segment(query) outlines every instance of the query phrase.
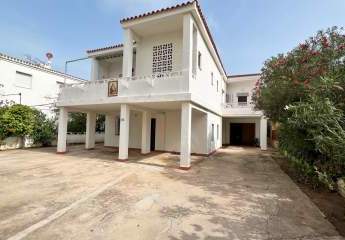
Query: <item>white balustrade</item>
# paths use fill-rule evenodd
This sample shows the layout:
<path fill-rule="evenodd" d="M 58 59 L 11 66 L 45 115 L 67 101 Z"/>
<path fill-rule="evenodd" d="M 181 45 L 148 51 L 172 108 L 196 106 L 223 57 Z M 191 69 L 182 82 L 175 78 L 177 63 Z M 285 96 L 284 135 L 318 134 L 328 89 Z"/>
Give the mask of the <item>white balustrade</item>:
<path fill-rule="evenodd" d="M 108 81 L 118 81 L 118 96 L 128 96 L 152 94 L 179 93 L 183 92 L 182 85 L 182 79 L 183 71 L 175 71 L 171 72 L 156 73 L 146 76 L 139 76 L 103 79 L 92 81 L 88 81 L 81 83 L 66 84 L 60 88 L 58 102 L 85 101 L 93 100 L 96 102 L 106 98 L 108 98 Z"/>

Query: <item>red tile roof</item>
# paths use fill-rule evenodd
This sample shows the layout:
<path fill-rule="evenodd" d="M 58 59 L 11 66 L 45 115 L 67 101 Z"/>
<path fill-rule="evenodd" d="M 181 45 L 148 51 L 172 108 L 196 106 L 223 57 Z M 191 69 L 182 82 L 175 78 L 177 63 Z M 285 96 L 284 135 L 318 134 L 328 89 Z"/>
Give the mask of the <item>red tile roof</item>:
<path fill-rule="evenodd" d="M 119 44 L 113 45 L 105 47 L 94 49 L 88 50 L 86 51 L 88 54 L 100 51 L 106 50 L 113 49 L 121 47 L 123 47 L 123 44 L 121 43 Z"/>
<path fill-rule="evenodd" d="M 125 18 L 121 20 L 120 19 L 120 23 L 125 23 L 123 22 L 134 20 L 145 17 L 160 13 L 169 11 L 174 10 L 191 5 L 198 1 L 194 0 L 193 1 L 189 1 L 184 3 L 178 4 L 174 6 L 163 8 L 149 12 L 134 16 Z"/>

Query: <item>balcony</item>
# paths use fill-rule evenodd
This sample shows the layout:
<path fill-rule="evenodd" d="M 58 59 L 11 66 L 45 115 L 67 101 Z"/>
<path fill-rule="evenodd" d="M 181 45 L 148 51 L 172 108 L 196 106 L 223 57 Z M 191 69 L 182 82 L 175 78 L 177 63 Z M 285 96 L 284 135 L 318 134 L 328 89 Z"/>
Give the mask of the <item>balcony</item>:
<path fill-rule="evenodd" d="M 176 72 L 158 73 L 152 74 L 148 76 L 135 76 L 127 78 L 110 78 L 93 81 L 88 81 L 84 83 L 71 84 L 67 84 L 61 87 L 58 99 L 58 105 L 64 105 L 93 104 L 117 102 L 124 98 L 133 97 L 145 97 L 164 96 L 166 99 L 170 94 L 174 95 L 179 94 L 186 93 L 187 91 L 186 81 L 183 81 L 183 71 L 174 71 Z M 117 84 L 117 94 L 113 94 L 109 95 L 109 85 L 111 81 Z"/>
<path fill-rule="evenodd" d="M 227 117 L 243 117 L 260 116 L 263 114 L 262 111 L 256 111 L 253 104 L 246 102 L 231 102 L 227 103 L 224 103 L 222 107 L 223 116 Z"/>

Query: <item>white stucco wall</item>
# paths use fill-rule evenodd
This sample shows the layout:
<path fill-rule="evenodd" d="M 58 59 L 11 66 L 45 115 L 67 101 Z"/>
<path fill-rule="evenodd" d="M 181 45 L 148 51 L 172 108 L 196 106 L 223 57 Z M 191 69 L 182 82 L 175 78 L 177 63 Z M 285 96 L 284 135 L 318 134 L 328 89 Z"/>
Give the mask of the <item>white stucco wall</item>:
<path fill-rule="evenodd" d="M 121 56 L 116 57 L 102 60 L 99 60 L 99 77 L 100 79 L 109 78 L 116 78 L 120 77 L 120 74 L 122 74 L 122 65 L 123 59 L 124 58 Z"/>
<path fill-rule="evenodd" d="M 172 43 L 173 45 L 173 57 L 172 55 L 173 63 L 173 71 L 180 71 L 182 66 L 181 67 L 182 57 L 182 31 L 176 31 L 174 32 L 167 33 L 156 35 L 148 36 L 143 38 L 138 42 L 136 44 L 136 76 L 147 76 L 152 74 L 153 47 L 163 44 Z"/>
<path fill-rule="evenodd" d="M 208 148 L 208 152 L 211 152 L 221 147 L 222 145 L 222 119 L 221 117 L 210 112 L 208 112 L 207 115 L 207 127 Z M 214 140 L 212 140 L 212 123 L 214 126 Z M 217 135 L 217 125 L 219 127 L 218 138 Z"/>
<path fill-rule="evenodd" d="M 252 92 L 255 86 L 256 79 L 255 78 L 251 78 L 247 79 L 243 79 L 243 81 L 230 82 L 228 85 L 229 102 L 237 103 L 238 101 L 237 97 L 237 93 L 247 93 L 249 94 L 247 99 L 248 103 L 251 103 L 252 96 Z"/>
<path fill-rule="evenodd" d="M 204 40 L 199 31 L 198 30 L 196 36 L 197 40 L 193 42 L 197 45 L 194 53 L 193 51 L 195 61 L 192 62 L 195 64 L 196 74 L 196 79 L 190 79 L 191 93 L 197 96 L 199 100 L 199 104 L 204 105 L 212 109 L 220 110 L 222 101 L 225 95 L 225 83 L 223 80 L 221 73 L 216 64 Z M 199 51 L 201 54 L 201 68 L 198 67 L 198 63 L 197 58 Z M 213 73 L 213 86 L 212 84 L 212 80 L 211 73 Z M 222 94 L 222 89 L 224 89 L 224 94 Z M 217 89 L 217 80 L 218 82 L 218 92 Z"/>
<path fill-rule="evenodd" d="M 65 77 L 61 74 L 57 74 L 33 67 L 28 66 L 18 63 L 10 61 L 5 60 L 0 57 L 0 82 L 4 87 L 0 88 L 1 94 L 14 94 L 21 93 L 22 95 L 21 100 L 23 105 L 35 106 L 39 109 L 43 110 L 44 112 L 49 113 L 48 106 L 36 106 L 55 102 L 59 91 L 59 86 L 58 82 L 63 83 Z M 31 80 L 31 86 L 27 88 L 18 86 L 17 81 L 16 71 L 26 74 L 32 75 Z M 5 100 L 11 100 L 19 104 L 19 96 L 17 95 L 15 96 L 0 96 L 0 99 Z M 70 78 L 66 78 L 66 83 L 78 83 L 81 82 Z"/>
<path fill-rule="evenodd" d="M 140 112 L 136 111 L 131 111 L 130 114 L 130 118 L 129 139 L 129 148 L 135 148 L 140 149 L 141 147 L 141 135 L 142 119 L 142 115 Z M 115 135 L 111 136 L 113 138 L 106 141 L 108 143 L 107 146 L 118 147 L 119 145 L 119 139 L 118 130 L 117 132 L 118 127 L 117 125 L 118 123 L 117 118 L 121 117 L 120 116 L 120 112 L 116 112 L 115 131 Z"/>
<path fill-rule="evenodd" d="M 155 118 L 156 120 L 156 125 L 155 142 L 155 149 L 158 150 L 163 151 L 165 150 L 166 132 L 166 114 L 164 113 L 153 113 L 155 114 L 151 114 L 151 118 Z"/>
<path fill-rule="evenodd" d="M 151 118 L 156 118 L 155 150 L 175 152 L 180 152 L 181 121 L 181 113 L 178 109 L 173 111 L 168 111 L 160 113 L 152 113 Z M 212 145 L 207 143 L 207 114 L 195 111 L 192 111 L 192 128 L 191 151 L 193 153 L 204 154 L 208 154 L 208 145 Z M 131 111 L 130 116 L 129 144 L 129 148 L 141 148 L 142 114 L 136 111 Z M 108 141 L 111 146 L 118 147 L 119 141 L 119 135 L 114 135 L 112 141 Z M 217 148 L 220 147 L 219 143 L 216 144 Z M 214 119 L 210 119 L 210 123 L 214 121 Z M 119 117 L 119 112 L 115 114 Z M 117 126 L 115 126 L 116 130 Z"/>

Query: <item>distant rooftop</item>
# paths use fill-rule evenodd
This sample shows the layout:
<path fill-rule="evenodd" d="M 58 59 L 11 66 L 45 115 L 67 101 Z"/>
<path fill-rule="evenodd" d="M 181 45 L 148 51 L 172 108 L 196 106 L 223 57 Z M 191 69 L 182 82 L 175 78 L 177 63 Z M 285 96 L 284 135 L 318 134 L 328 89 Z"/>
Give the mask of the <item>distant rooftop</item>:
<path fill-rule="evenodd" d="M 20 64 L 37 69 L 48 72 L 54 74 L 70 78 L 71 79 L 81 81 L 86 81 L 86 80 L 72 75 L 66 74 L 62 72 L 45 67 L 40 65 L 41 64 L 36 64 L 28 61 L 17 58 L 1 53 L 0 54 L 0 59 L 16 63 Z"/>

